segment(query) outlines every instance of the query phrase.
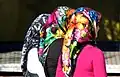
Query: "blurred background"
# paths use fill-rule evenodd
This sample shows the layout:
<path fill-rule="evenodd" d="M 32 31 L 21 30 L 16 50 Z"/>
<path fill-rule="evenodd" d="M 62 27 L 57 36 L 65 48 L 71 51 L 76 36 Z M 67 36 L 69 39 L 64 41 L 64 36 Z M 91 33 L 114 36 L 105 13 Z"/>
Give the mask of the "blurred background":
<path fill-rule="evenodd" d="M 86 6 L 94 9 L 100 12 L 101 12 L 103 18 L 102 19 L 101 28 L 99 36 L 99 40 L 108 40 L 119 41 L 120 39 L 120 10 L 119 6 L 120 2 L 119 0 L 0 0 L 0 41 L 23 41 L 24 36 L 27 29 L 35 18 L 40 14 L 43 13 L 52 13 L 50 12 L 58 6 L 63 5 L 65 5 L 73 8 L 77 8 L 81 6 Z"/>
<path fill-rule="evenodd" d="M 102 21 L 100 25 L 101 30 L 100 28 L 99 36 L 97 40 L 99 41 L 98 43 L 100 48 L 104 50 L 106 60 L 107 68 L 108 73 L 118 73 L 120 74 L 120 32 L 120 7 L 119 9 L 120 1 L 118 0 L 0 0 L 0 71 L 6 71 L 11 72 L 9 71 L 16 72 L 20 72 L 20 65 L 21 49 L 23 42 L 25 34 L 27 30 L 33 21 L 39 14 L 44 13 L 51 13 L 57 6 L 61 6 L 63 5 L 68 6 L 72 8 L 77 8 L 82 6 L 86 6 L 94 9 L 98 11 L 102 14 Z M 111 68 L 112 70 L 112 71 L 110 70 Z"/>

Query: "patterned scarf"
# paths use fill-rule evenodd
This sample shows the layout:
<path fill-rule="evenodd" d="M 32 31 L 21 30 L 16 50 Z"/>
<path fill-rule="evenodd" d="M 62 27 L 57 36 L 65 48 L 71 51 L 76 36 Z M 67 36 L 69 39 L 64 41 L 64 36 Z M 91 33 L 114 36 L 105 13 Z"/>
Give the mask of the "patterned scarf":
<path fill-rule="evenodd" d="M 63 38 L 67 30 L 66 23 L 67 18 L 73 13 L 74 9 L 72 9 L 66 6 L 60 6 L 54 10 L 51 14 L 42 14 L 37 17 L 33 22 L 29 28 L 24 39 L 24 42 L 22 50 L 21 65 L 23 71 L 26 71 L 27 67 L 26 69 L 27 65 L 26 67 L 27 63 L 27 55 L 30 50 L 30 49 L 34 48 L 38 48 L 38 50 L 39 58 L 41 62 L 43 65 L 44 66 L 46 58 L 47 52 L 46 50 L 48 50 L 51 43 L 57 39 L 59 38 Z"/>
<path fill-rule="evenodd" d="M 75 10 L 75 11 L 67 21 L 68 21 L 67 26 L 68 30 L 67 30 L 65 35 L 64 38 L 62 52 L 62 60 L 63 72 L 64 72 L 66 77 L 70 77 L 71 76 L 70 72 L 71 73 L 73 61 L 71 60 L 75 60 L 77 58 L 79 51 L 80 53 L 80 48 L 76 46 L 79 44 L 77 43 L 81 44 L 85 42 L 91 41 L 97 37 L 97 30 L 96 26 L 99 22 L 101 17 L 100 13 L 99 13 L 96 11 L 86 7 L 81 7 Z M 79 23 L 83 23 L 85 19 L 81 19 L 81 17 L 84 17 L 88 19 L 89 20 L 89 24 L 88 25 L 84 24 L 83 25 L 79 25 Z"/>
<path fill-rule="evenodd" d="M 65 6 L 61 6 L 59 7 L 52 12 L 48 18 L 45 25 L 43 26 L 41 26 L 40 34 L 40 38 L 39 51 L 38 51 L 40 58 L 41 63 L 44 65 L 45 64 L 45 60 L 48 52 L 46 51 L 50 48 L 49 47 L 53 41 L 57 40 L 55 39 L 63 38 L 65 34 L 67 29 L 66 24 L 66 20 L 70 15 L 73 10 L 73 9 L 70 8 Z"/>
<path fill-rule="evenodd" d="M 24 74 L 27 69 L 27 60 L 28 52 L 33 48 L 39 48 L 39 38 L 40 38 L 39 34 L 41 26 L 45 24 L 47 19 L 48 19 L 48 18 L 50 14 L 40 14 L 32 23 L 29 28 L 27 32 L 26 31 L 26 35 L 24 39 L 24 42 L 22 50 L 21 61 L 21 66 L 23 73 L 24 71 Z"/>

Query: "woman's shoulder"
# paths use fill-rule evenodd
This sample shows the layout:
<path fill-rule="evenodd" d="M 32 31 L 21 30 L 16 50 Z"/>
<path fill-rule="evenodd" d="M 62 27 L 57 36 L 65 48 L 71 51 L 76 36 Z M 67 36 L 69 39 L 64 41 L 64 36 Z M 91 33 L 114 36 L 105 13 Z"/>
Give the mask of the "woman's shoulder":
<path fill-rule="evenodd" d="M 95 54 L 93 55 L 98 55 L 99 54 L 103 55 L 103 51 L 99 48 L 96 46 L 94 46 L 89 44 L 85 46 L 84 49 L 89 52 Z"/>

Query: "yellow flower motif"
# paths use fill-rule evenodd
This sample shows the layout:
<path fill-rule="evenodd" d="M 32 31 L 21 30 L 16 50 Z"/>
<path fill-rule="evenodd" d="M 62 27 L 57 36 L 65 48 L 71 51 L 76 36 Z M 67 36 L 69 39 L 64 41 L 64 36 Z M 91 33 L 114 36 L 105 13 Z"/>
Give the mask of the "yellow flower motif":
<path fill-rule="evenodd" d="M 40 32 L 40 37 L 43 37 L 44 32 L 42 32 L 44 31 Z"/>
<path fill-rule="evenodd" d="M 82 18 L 83 14 L 77 14 L 76 18 L 76 22 L 82 21 L 81 20 L 81 16 Z"/>
<path fill-rule="evenodd" d="M 64 37 L 64 34 L 62 30 L 58 29 L 56 32 L 56 34 L 54 34 L 55 39 L 56 38 L 60 38 Z"/>
<path fill-rule="evenodd" d="M 84 29 L 84 25 L 83 25 L 80 23 L 79 22 L 76 26 L 79 28 L 77 29 L 83 30 Z"/>
<path fill-rule="evenodd" d="M 86 37 L 87 33 L 83 30 L 82 32 L 81 30 L 81 37 Z"/>
<path fill-rule="evenodd" d="M 64 70 L 64 72 L 68 70 L 68 66 L 64 65 L 63 72 Z"/>

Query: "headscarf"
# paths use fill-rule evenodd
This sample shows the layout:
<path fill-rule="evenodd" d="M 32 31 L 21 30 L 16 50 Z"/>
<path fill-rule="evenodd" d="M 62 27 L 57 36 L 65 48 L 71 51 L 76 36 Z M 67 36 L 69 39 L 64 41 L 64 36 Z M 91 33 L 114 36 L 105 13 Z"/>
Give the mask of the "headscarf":
<path fill-rule="evenodd" d="M 66 24 L 66 20 L 70 15 L 72 11 L 70 10 L 74 10 L 66 6 L 60 6 L 54 10 L 50 15 L 47 20 L 46 24 L 45 25 L 41 27 L 40 33 L 40 37 L 39 52 L 40 60 L 44 66 L 45 62 L 45 61 L 48 51 L 46 51 L 50 48 L 49 47 L 52 43 L 52 42 L 56 40 L 56 39 L 63 38 L 67 30 Z"/>
<path fill-rule="evenodd" d="M 97 34 L 96 25 L 97 27 L 97 25 L 100 21 L 101 16 L 100 13 L 99 13 L 96 11 L 90 8 L 86 7 L 81 7 L 75 10 L 75 11 L 68 20 L 68 21 L 67 25 L 68 29 L 64 37 L 62 52 L 62 67 L 63 67 L 62 69 L 65 74 L 66 77 L 70 77 L 72 75 L 70 74 L 72 69 L 73 61 L 76 60 L 76 59 L 78 55 L 81 50 L 80 51 L 80 47 L 78 47 L 78 44 L 83 44 L 85 42 L 91 41 L 96 38 Z M 76 26 L 77 23 L 79 23 L 80 17 L 81 14 L 89 20 L 89 25 L 82 25 L 84 26 L 79 25 L 80 28 L 78 29 Z"/>
<path fill-rule="evenodd" d="M 40 39 L 39 33 L 41 28 L 46 22 L 46 21 L 48 18 L 50 14 L 40 14 L 32 23 L 29 28 L 24 39 L 24 42 L 22 50 L 21 63 L 21 67 L 23 72 L 25 72 L 27 69 L 27 56 L 29 51 L 33 48 L 37 48 L 38 50 L 39 46 L 39 37 Z"/>
<path fill-rule="evenodd" d="M 65 34 L 67 30 L 66 25 L 66 20 L 70 15 L 71 14 L 72 14 L 73 9 L 70 8 L 66 6 L 61 6 L 57 7 L 51 14 L 40 14 L 33 22 L 29 28 L 24 39 L 24 42 L 22 50 L 21 65 L 22 70 L 25 71 L 27 70 L 27 55 L 29 51 L 33 48 L 37 48 L 38 50 L 39 57 L 42 64 L 44 65 L 45 64 L 46 54 L 47 56 L 47 51 L 52 42 L 56 40 L 56 39 L 63 38 L 63 37 Z"/>

